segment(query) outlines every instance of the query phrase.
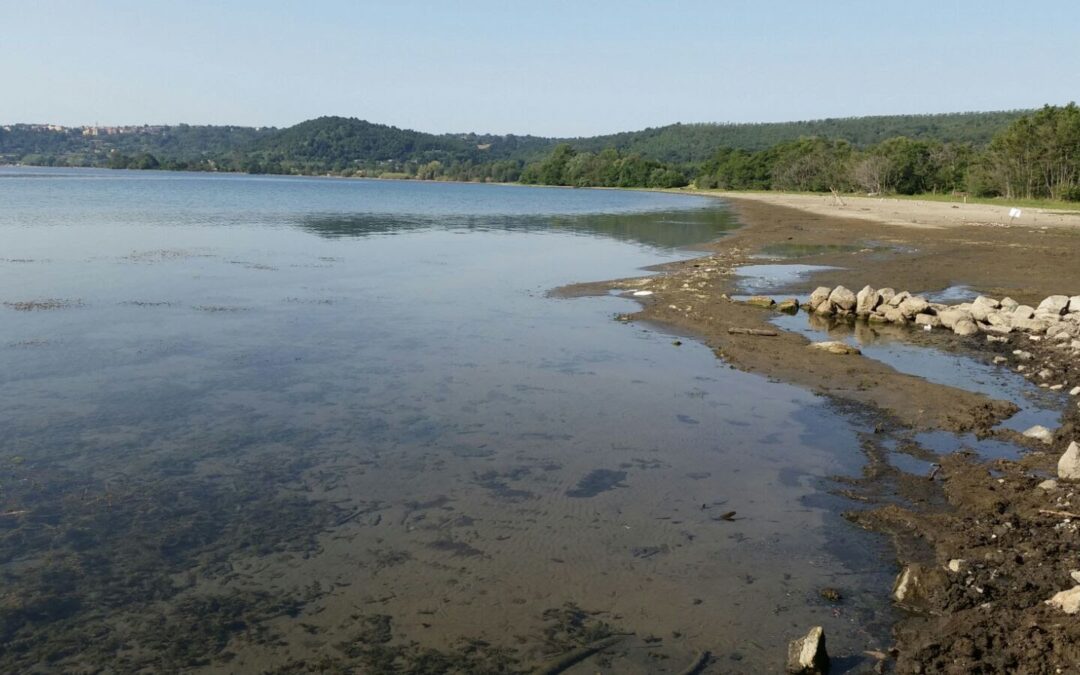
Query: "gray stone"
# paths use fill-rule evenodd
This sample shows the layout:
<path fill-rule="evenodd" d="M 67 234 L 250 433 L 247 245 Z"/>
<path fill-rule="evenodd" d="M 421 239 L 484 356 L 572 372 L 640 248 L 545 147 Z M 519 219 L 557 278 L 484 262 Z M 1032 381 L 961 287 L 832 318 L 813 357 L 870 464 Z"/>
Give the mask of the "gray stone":
<path fill-rule="evenodd" d="M 995 299 L 984 296 L 979 296 L 972 302 L 971 313 L 975 320 L 980 321 L 986 321 L 987 315 L 991 312 L 1000 308 L 1000 303 Z"/>
<path fill-rule="evenodd" d="M 1052 491 L 1058 489 L 1058 482 L 1053 479 L 1049 479 L 1043 481 L 1039 483 L 1037 487 L 1045 491 Z"/>
<path fill-rule="evenodd" d="M 937 327 L 943 324 L 940 319 L 940 317 L 928 314 L 917 314 L 915 317 L 915 323 L 922 326 Z"/>
<path fill-rule="evenodd" d="M 1057 467 L 1059 478 L 1069 480 L 1080 480 L 1080 446 L 1075 441 L 1071 442 L 1066 451 L 1059 459 Z"/>
<path fill-rule="evenodd" d="M 869 315 L 877 307 L 881 300 L 880 295 L 870 286 L 868 285 L 859 291 L 856 297 L 856 306 L 855 310 L 857 315 L 864 316 Z"/>
<path fill-rule="evenodd" d="M 745 300 L 745 303 L 754 306 L 765 308 L 770 308 L 776 303 L 773 299 L 767 296 L 751 296 Z"/>
<path fill-rule="evenodd" d="M 828 299 L 841 310 L 854 310 L 857 302 L 856 294 L 843 286 L 837 286 L 831 293 Z"/>
<path fill-rule="evenodd" d="M 877 291 L 877 292 L 881 299 L 880 305 L 888 304 L 895 296 L 896 294 L 895 290 L 891 288 L 884 288 Z"/>
<path fill-rule="evenodd" d="M 1029 319 L 1034 318 L 1034 310 L 1032 307 L 1025 305 L 1019 305 L 1013 310 L 1012 315 L 1014 319 Z"/>
<path fill-rule="evenodd" d="M 907 323 L 907 317 L 898 308 L 889 306 L 885 309 L 883 316 L 886 321 L 892 323 Z"/>
<path fill-rule="evenodd" d="M 898 307 L 902 302 L 910 297 L 910 293 L 906 291 L 901 291 L 888 300 L 887 304 L 891 307 Z"/>
<path fill-rule="evenodd" d="M 834 305 L 830 300 L 827 299 L 818 304 L 815 309 L 815 313 L 824 316 L 828 316 L 834 314 L 836 309 Z"/>
<path fill-rule="evenodd" d="M 972 320 L 973 318 L 970 312 L 958 309 L 949 309 L 938 312 L 938 316 L 942 325 L 947 328 L 952 329 L 959 320 Z"/>
<path fill-rule="evenodd" d="M 1080 295 L 1075 296 L 1071 296 L 1069 302 L 1068 312 L 1071 314 L 1080 314 Z"/>
<path fill-rule="evenodd" d="M 1015 300 L 1010 297 L 1005 297 L 1000 302 L 1001 309 L 1007 311 L 1011 311 L 1018 307 L 1019 303 Z"/>
<path fill-rule="evenodd" d="M 818 342 L 808 345 L 809 348 L 825 351 L 831 354 L 844 355 L 858 355 L 862 352 L 857 348 L 841 341 L 825 341 L 823 342 Z"/>
<path fill-rule="evenodd" d="M 1077 614 L 1080 610 L 1080 585 L 1073 588 L 1059 592 L 1050 599 L 1046 601 L 1046 604 L 1053 606 L 1070 615 Z"/>
<path fill-rule="evenodd" d="M 923 298 L 919 296 L 911 296 L 902 302 L 897 308 L 909 319 L 921 313 L 926 313 L 929 308 L 929 303 Z"/>
<path fill-rule="evenodd" d="M 787 672 L 792 675 L 826 675 L 829 670 L 829 659 L 826 648 L 826 639 L 824 631 L 820 625 L 810 629 L 806 636 L 795 640 L 789 644 L 787 664 Z"/>
<path fill-rule="evenodd" d="M 810 296 L 807 303 L 811 310 L 816 310 L 819 305 L 826 300 L 827 300 L 832 290 L 827 287 L 822 286 L 815 289 Z"/>
<path fill-rule="evenodd" d="M 1051 444 L 1053 441 L 1053 432 L 1044 426 L 1040 425 L 1034 425 L 1022 433 L 1024 437 L 1036 439 L 1046 444 Z"/>
<path fill-rule="evenodd" d="M 1070 305 L 1070 300 L 1069 296 L 1061 295 L 1053 295 L 1044 299 L 1038 306 L 1037 311 L 1042 311 L 1053 314 L 1061 315 L 1066 313 Z"/>
<path fill-rule="evenodd" d="M 788 314 L 797 314 L 800 306 L 798 300 L 793 298 L 789 298 L 778 303 L 775 307 L 777 311 Z"/>
<path fill-rule="evenodd" d="M 1035 334 L 1045 333 L 1049 326 L 1045 320 L 1036 319 L 1014 318 L 1012 321 L 1012 327 L 1018 330 Z"/>
<path fill-rule="evenodd" d="M 973 321 L 967 320 L 961 320 L 954 325 L 953 330 L 954 333 L 960 336 L 968 336 L 973 335 L 979 332 L 979 328 Z"/>

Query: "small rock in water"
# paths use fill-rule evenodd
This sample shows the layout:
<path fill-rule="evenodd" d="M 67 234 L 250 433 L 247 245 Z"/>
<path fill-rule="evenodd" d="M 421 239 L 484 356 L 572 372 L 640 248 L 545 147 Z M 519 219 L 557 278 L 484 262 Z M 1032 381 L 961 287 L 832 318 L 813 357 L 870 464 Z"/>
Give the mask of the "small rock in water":
<path fill-rule="evenodd" d="M 1071 443 L 1066 451 L 1059 460 L 1057 469 L 1059 478 L 1069 480 L 1080 480 L 1080 445 L 1075 441 Z"/>
<path fill-rule="evenodd" d="M 822 303 L 828 299 L 832 289 L 823 286 L 815 289 L 810 296 L 807 304 L 811 310 L 816 310 Z"/>
<path fill-rule="evenodd" d="M 841 309 L 846 310 L 854 310 L 856 306 L 857 300 L 856 294 L 843 286 L 838 286 L 830 293 L 828 300 Z"/>
<path fill-rule="evenodd" d="M 792 641 L 789 646 L 788 655 L 787 672 L 793 675 L 825 675 L 829 669 L 829 659 L 826 648 L 826 641 L 824 631 L 820 625 L 810 629 L 806 636 Z"/>
<path fill-rule="evenodd" d="M 1035 425 L 1024 431 L 1023 436 L 1041 441 L 1044 443 L 1049 444 L 1053 442 L 1053 434 L 1047 427 L 1040 425 Z"/>
<path fill-rule="evenodd" d="M 788 314 L 796 314 L 799 309 L 799 303 L 797 299 L 791 298 L 777 303 L 775 309 L 780 312 Z"/>
<path fill-rule="evenodd" d="M 816 349 L 839 355 L 857 355 L 862 352 L 857 348 L 840 341 L 825 341 L 809 344 L 808 348 Z"/>
<path fill-rule="evenodd" d="M 1071 589 L 1057 593 L 1051 599 L 1046 601 L 1046 603 L 1059 609 L 1070 615 L 1080 613 L 1080 585 Z"/>

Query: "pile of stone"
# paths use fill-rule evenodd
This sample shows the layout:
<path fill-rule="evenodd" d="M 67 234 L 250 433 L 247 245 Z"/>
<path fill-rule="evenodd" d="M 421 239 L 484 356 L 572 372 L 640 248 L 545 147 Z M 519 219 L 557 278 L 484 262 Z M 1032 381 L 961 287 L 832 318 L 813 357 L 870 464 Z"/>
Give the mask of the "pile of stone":
<path fill-rule="evenodd" d="M 801 309 L 824 317 L 851 318 L 881 323 L 912 324 L 932 328 L 944 328 L 962 336 L 974 335 L 980 332 L 999 335 L 1015 332 L 1044 336 L 1064 344 L 1069 349 L 1080 351 L 1080 296 L 1053 295 L 1045 299 L 1035 309 L 1009 298 L 998 300 L 981 295 L 970 303 L 951 305 L 932 302 L 921 296 L 889 288 L 877 289 L 867 286 L 856 293 L 842 286 L 836 288 L 818 287 Z"/>

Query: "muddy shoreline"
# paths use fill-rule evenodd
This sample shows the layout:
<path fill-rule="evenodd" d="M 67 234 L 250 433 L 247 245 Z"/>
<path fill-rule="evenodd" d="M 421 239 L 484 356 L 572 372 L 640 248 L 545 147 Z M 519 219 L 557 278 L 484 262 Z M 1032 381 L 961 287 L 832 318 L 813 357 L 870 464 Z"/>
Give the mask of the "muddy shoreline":
<path fill-rule="evenodd" d="M 704 248 L 705 256 L 658 267 L 656 276 L 564 287 L 555 293 L 565 296 L 607 294 L 614 288 L 637 293 L 643 309 L 618 320 L 652 322 L 680 334 L 697 336 L 734 367 L 807 388 L 875 420 L 875 435 L 863 444 L 869 462 L 859 479 L 841 479 L 843 495 L 867 506 L 846 515 L 855 525 L 892 536 L 899 567 L 917 575 L 919 592 L 894 601 L 905 613 L 894 629 L 895 643 L 877 670 L 902 673 L 1070 672 L 1080 661 L 1080 624 L 1044 601 L 1075 584 L 1069 572 L 1079 568 L 1076 486 L 1062 480 L 1053 490 L 1037 487 L 1051 477 L 1080 420 L 1076 397 L 1062 397 L 1061 424 L 1047 444 L 996 426 L 1017 411 L 1013 403 L 901 373 L 879 360 L 807 349 L 808 338 L 782 329 L 771 336 L 754 333 L 774 331 L 775 312 L 731 299 L 740 292 L 735 267 L 766 262 L 777 245 L 803 252 L 796 256 L 773 256 L 772 260 L 828 267 L 770 294 L 804 296 L 817 285 L 859 287 L 866 284 L 933 293 L 960 286 L 979 293 L 1034 303 L 1054 293 L 1077 293 L 1080 281 L 1080 235 L 1075 216 L 1059 216 L 1052 227 L 936 217 L 933 213 L 949 205 L 933 205 L 917 223 L 847 205 L 819 203 L 805 209 L 771 203 L 767 197 L 742 198 L 723 196 L 745 226 Z M 1038 364 L 1052 364 L 1071 387 L 1080 383 L 1080 369 L 1037 338 L 1013 334 L 1002 344 L 988 344 L 984 336 L 931 335 L 909 330 L 906 339 L 989 363 L 996 356 L 1004 369 L 1024 371 L 1010 360 L 1013 350 L 1025 351 Z M 1021 445 L 1026 450 L 1016 459 L 985 459 L 970 450 L 938 455 L 907 439 L 935 430 Z M 902 472 L 891 465 L 884 437 L 900 438 L 901 449 L 936 466 L 928 477 Z"/>

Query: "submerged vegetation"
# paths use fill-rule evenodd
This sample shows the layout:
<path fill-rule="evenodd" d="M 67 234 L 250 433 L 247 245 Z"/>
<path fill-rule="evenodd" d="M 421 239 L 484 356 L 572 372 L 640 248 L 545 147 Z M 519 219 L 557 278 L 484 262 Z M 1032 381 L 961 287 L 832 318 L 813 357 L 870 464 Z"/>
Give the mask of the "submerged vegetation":
<path fill-rule="evenodd" d="M 592 138 L 554 139 L 529 136 L 460 134 L 435 135 L 341 117 L 322 117 L 284 129 L 250 129 L 239 127 L 135 127 L 100 135 L 97 128 L 65 129 L 20 124 L 0 129 L 0 160 L 34 165 L 213 171 L 521 183 L 581 187 L 680 187 L 691 184 L 703 189 L 867 192 L 873 194 L 947 194 L 960 192 L 975 196 L 1080 201 L 1080 109 L 1073 103 L 1034 111 L 874 117 L 774 124 L 720 125 L 678 125 Z"/>

